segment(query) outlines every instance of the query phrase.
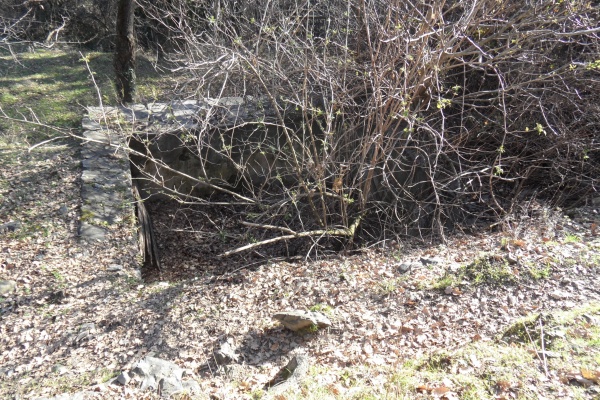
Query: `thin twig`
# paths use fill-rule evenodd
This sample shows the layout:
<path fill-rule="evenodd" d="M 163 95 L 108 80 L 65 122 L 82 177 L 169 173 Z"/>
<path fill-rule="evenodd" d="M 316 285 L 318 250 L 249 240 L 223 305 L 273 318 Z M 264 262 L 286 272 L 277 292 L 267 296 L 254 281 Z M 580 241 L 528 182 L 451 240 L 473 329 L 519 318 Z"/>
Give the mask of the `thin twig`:
<path fill-rule="evenodd" d="M 69 136 L 58 136 L 60 137 L 55 137 L 38 143 L 28 148 L 28 152 L 30 152 L 34 149 L 41 146 L 53 141 L 61 139 L 65 139 L 71 137 Z"/>

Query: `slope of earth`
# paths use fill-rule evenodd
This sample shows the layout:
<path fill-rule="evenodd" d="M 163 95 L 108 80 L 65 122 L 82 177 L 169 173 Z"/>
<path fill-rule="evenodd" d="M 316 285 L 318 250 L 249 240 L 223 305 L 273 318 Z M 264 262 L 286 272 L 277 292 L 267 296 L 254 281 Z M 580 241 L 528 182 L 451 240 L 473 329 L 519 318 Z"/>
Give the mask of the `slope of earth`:
<path fill-rule="evenodd" d="M 597 229 L 597 205 L 571 211 L 572 217 L 537 206 L 528 210 L 529 217 L 507 221 L 504 231 L 452 237 L 445 246 L 396 244 L 384 249 L 366 249 L 357 255 L 307 262 L 270 262 L 254 268 L 199 269 L 186 279 L 145 283 L 137 276 L 134 254 L 124 253 L 120 245 L 130 230 L 128 225 L 114 231 L 104 249 L 91 252 L 77 237 L 79 189 L 79 162 L 74 144 L 55 144 L 30 151 L 15 146 L 2 148 L 0 224 L 17 221 L 17 228 L 0 234 L 0 279 L 16 281 L 16 291 L 1 297 L 1 395 L 27 398 L 75 391 L 107 381 L 148 353 L 176 362 L 198 380 L 206 394 L 219 398 L 260 398 L 269 382 L 293 351 L 304 350 L 312 360 L 302 398 L 412 398 L 416 397 L 493 398 L 497 396 L 529 398 L 592 397 L 598 394 L 600 295 L 598 280 L 600 241 Z M 284 330 L 270 315 L 285 309 L 313 309 L 328 314 L 334 325 L 326 330 L 299 334 Z M 126 387 L 115 385 L 96 386 L 99 398 L 142 397 L 133 383 Z M 216 366 L 214 352 L 226 341 L 237 350 L 238 361 L 227 368 Z M 177 238 L 179 250 L 198 243 L 191 235 L 189 243 Z M 550 312 L 554 320 L 535 317 Z"/>
<path fill-rule="evenodd" d="M 499 231 L 449 237 L 445 245 L 410 242 L 369 249 L 350 256 L 298 262 L 272 261 L 254 265 L 235 259 L 210 268 L 198 246 L 207 235 L 220 235 L 191 217 L 186 233 L 171 221 L 179 211 L 167 210 L 155 219 L 162 236 L 164 257 L 177 261 L 176 252 L 189 254 L 185 265 L 168 264 L 160 281 L 144 282 L 138 274 L 136 256 L 121 244 L 130 240 L 131 226 L 125 223 L 113 230 L 103 247 L 89 247 L 76 236 L 80 213 L 80 162 L 78 144 L 64 138 L 30 150 L 17 135 L 28 135 L 27 127 L 0 140 L 0 280 L 17 284 L 0 297 L 0 397 L 25 399 L 91 390 L 96 398 L 159 398 L 157 393 L 141 392 L 135 380 L 122 387 L 111 379 L 132 368 L 136 361 L 148 354 L 175 362 L 200 384 L 204 392 L 198 398 L 249 399 L 276 397 L 280 399 L 509 398 L 597 398 L 600 393 L 600 264 L 599 199 L 589 199 L 588 206 L 563 212 L 532 202 L 518 215 L 506 220 Z M 308 354 L 311 366 L 300 390 L 271 395 L 265 386 L 298 350 Z M 334 324 L 328 329 L 295 333 L 286 330 L 270 317 L 284 309 L 312 309 L 326 314 Z M 216 363 L 216 352 L 226 342 L 238 358 L 225 367 Z M 183 276 L 174 270 L 185 267 L 189 272 Z"/>

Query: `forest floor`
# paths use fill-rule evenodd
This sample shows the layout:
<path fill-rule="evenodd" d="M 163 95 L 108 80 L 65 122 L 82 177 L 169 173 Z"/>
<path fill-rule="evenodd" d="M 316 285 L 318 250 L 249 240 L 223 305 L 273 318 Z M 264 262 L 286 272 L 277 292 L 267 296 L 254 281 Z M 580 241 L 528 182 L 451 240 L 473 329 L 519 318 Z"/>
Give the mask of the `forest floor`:
<path fill-rule="evenodd" d="M 560 210 L 532 201 L 493 230 L 481 229 L 472 234 L 455 233 L 442 245 L 414 239 L 314 261 L 274 259 L 254 265 L 242 258 L 213 264 L 202 248 L 207 241 L 225 241 L 228 232 L 216 231 L 201 218 L 183 217 L 194 212 L 169 205 L 155 213 L 155 226 L 160 233 L 165 271 L 160 277 L 144 282 L 140 277 L 135 249 L 120 245 L 131 240 L 132 226 L 126 222 L 112 230 L 103 246 L 89 246 L 78 238 L 81 163 L 78 143 L 41 127 L 4 122 L 0 126 L 0 225 L 11 223 L 13 228 L 0 232 L 0 280 L 16 282 L 16 290 L 0 297 L 0 398 L 33 398 L 93 388 L 98 398 L 157 398 L 133 385 L 104 385 L 148 353 L 178 363 L 204 389 L 200 398 L 232 399 L 269 397 L 264 388 L 294 351 L 303 350 L 310 358 L 310 369 L 300 391 L 278 395 L 280 399 L 369 399 L 420 398 L 473 399 L 548 398 L 583 399 L 600 397 L 600 200 L 591 197 L 583 208 Z M 5 110 L 36 111 L 47 123 L 74 129 L 82 113 L 83 93 L 95 93 L 77 53 L 46 51 L 0 56 L 0 106 Z M 328 329 L 300 333 L 287 331 L 271 315 L 285 309 L 316 310 L 326 314 L 334 324 Z M 215 365 L 214 353 L 224 341 L 232 344 L 240 359 L 227 368 Z M 43 75 L 58 57 L 65 70 L 56 67 L 52 76 Z M 56 139 L 32 149 L 33 145 L 49 138 Z"/>

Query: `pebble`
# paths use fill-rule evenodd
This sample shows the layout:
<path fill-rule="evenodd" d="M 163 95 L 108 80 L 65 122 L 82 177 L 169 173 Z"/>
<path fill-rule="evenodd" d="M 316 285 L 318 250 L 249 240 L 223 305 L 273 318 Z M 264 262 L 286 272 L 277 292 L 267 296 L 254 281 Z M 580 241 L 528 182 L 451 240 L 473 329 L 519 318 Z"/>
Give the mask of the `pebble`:
<path fill-rule="evenodd" d="M 16 282 L 12 280 L 0 280 L 0 295 L 6 295 L 10 293 L 16 289 Z"/>
<path fill-rule="evenodd" d="M 130 375 L 125 371 L 124 371 L 116 378 L 116 382 L 117 382 L 122 385 L 127 385 L 131 379 Z"/>

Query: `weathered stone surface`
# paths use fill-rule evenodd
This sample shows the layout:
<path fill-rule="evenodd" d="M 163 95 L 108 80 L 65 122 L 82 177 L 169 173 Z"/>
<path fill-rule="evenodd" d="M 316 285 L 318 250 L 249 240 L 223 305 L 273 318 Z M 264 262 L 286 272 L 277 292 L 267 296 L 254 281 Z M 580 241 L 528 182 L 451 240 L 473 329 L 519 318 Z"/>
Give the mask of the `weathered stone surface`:
<path fill-rule="evenodd" d="M 274 314 L 273 318 L 277 320 L 287 328 L 293 331 L 296 331 L 314 326 L 321 328 L 325 328 L 331 326 L 331 321 L 326 316 L 319 312 L 298 310 L 291 310 Z"/>
<path fill-rule="evenodd" d="M 79 331 L 76 337 L 75 338 L 75 342 L 78 343 L 89 339 L 93 337 L 96 332 L 96 328 L 94 323 L 84 323 L 79 327 Z"/>
<path fill-rule="evenodd" d="M 53 372 L 59 375 L 63 375 L 69 372 L 69 370 L 66 366 L 59 364 L 57 364 L 52 367 L 52 372 Z"/>
<path fill-rule="evenodd" d="M 102 128 L 101 126 L 98 122 L 94 121 L 87 117 L 84 117 L 82 120 L 82 125 L 83 129 L 88 130 L 98 130 Z"/>
<path fill-rule="evenodd" d="M 159 384 L 159 390 L 163 397 L 168 397 L 176 393 L 183 391 L 183 385 L 181 380 L 174 377 L 168 377 L 160 379 Z"/>
<path fill-rule="evenodd" d="M 82 198 L 81 219 L 79 229 L 79 235 L 86 240 L 95 241 L 105 241 L 108 230 L 114 225 L 133 215 L 133 199 L 131 191 L 131 180 L 128 157 L 125 147 L 125 138 L 107 129 L 96 121 L 103 121 L 102 114 L 106 113 L 111 114 L 114 109 L 110 108 L 103 109 L 88 108 L 89 117 L 84 118 L 83 124 L 85 130 L 83 134 L 84 140 L 82 144 L 82 183 L 81 194 Z M 132 246 L 137 246 L 133 241 Z"/>
<path fill-rule="evenodd" d="M 116 381 L 117 382 L 122 385 L 127 385 L 131 379 L 131 378 L 128 373 L 128 372 L 125 371 L 123 372 L 117 376 Z"/>
<path fill-rule="evenodd" d="M 423 264 L 415 263 L 401 263 L 396 267 L 396 271 L 401 274 L 407 273 L 413 270 L 419 269 L 422 265 Z"/>
<path fill-rule="evenodd" d="M 91 241 L 101 241 L 105 239 L 106 234 L 106 230 L 97 226 L 92 225 L 85 222 L 82 222 L 79 228 L 79 235 L 84 238 Z"/>
<path fill-rule="evenodd" d="M 141 390 L 159 390 L 162 397 L 168 398 L 174 394 L 184 391 L 199 393 L 200 388 L 197 383 L 183 381 L 184 370 L 174 363 L 154 357 L 148 356 L 138 362 L 132 372 L 141 378 Z"/>
<path fill-rule="evenodd" d="M 197 381 L 193 380 L 186 380 L 188 381 L 183 381 L 182 386 L 183 384 L 183 391 L 190 393 L 201 394 L 202 390 L 199 383 Z"/>
<path fill-rule="evenodd" d="M 215 361 L 219 365 L 226 365 L 232 362 L 237 362 L 239 358 L 239 355 L 235 353 L 235 349 L 230 341 L 225 341 L 227 342 L 222 343 L 219 349 L 214 352 Z"/>
<path fill-rule="evenodd" d="M 431 258 L 421 257 L 420 260 L 421 261 L 423 265 L 438 265 L 443 263 L 444 262 L 441 258 L 435 257 Z"/>
<path fill-rule="evenodd" d="M 0 295 L 5 295 L 10 293 L 16 290 L 16 282 L 12 280 L 0 280 Z"/>
<path fill-rule="evenodd" d="M 0 234 L 8 233 L 10 232 L 14 232 L 21 228 L 22 224 L 20 222 L 16 221 L 12 221 L 4 224 L 0 224 Z"/>
<path fill-rule="evenodd" d="M 292 356 L 286 366 L 282 368 L 272 380 L 266 384 L 265 389 L 269 390 L 269 395 L 278 395 L 290 389 L 299 390 L 302 381 L 306 378 L 310 364 L 308 355 L 301 353 L 299 353 Z"/>

